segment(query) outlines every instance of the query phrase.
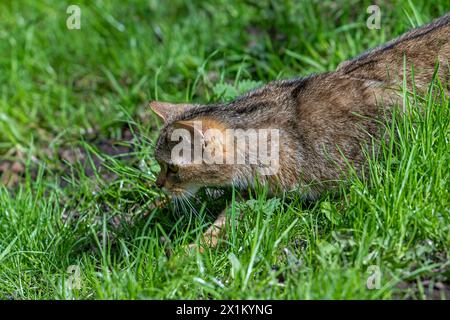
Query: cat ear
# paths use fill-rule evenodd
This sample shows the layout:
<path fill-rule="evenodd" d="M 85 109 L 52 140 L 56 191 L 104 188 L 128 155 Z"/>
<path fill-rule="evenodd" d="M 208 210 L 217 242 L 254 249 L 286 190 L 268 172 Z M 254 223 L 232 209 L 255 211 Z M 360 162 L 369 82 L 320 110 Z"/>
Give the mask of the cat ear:
<path fill-rule="evenodd" d="M 191 104 L 177 104 L 164 102 L 152 101 L 149 105 L 150 107 L 163 122 L 168 122 L 170 119 L 175 117 L 193 108 L 195 106 Z"/>
<path fill-rule="evenodd" d="M 191 120 L 179 120 L 181 121 L 177 121 L 173 124 L 174 128 L 182 129 L 186 129 L 187 130 L 195 137 L 195 136 L 203 138 L 203 130 L 201 121 Z"/>
<path fill-rule="evenodd" d="M 221 131 L 225 131 L 226 127 L 223 123 L 215 119 L 207 118 L 193 118 L 195 119 L 184 120 L 180 120 L 173 123 L 174 128 L 182 128 L 186 129 L 192 133 L 197 132 L 203 136 L 206 130 L 212 129 Z"/>

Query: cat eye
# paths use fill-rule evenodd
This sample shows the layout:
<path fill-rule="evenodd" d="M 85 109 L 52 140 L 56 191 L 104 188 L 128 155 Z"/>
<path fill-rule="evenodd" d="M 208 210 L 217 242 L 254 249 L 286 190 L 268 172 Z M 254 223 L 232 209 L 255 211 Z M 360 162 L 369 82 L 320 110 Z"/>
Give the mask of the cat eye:
<path fill-rule="evenodd" d="M 168 167 L 169 172 L 173 173 L 177 173 L 179 169 L 178 166 L 177 166 L 173 164 L 169 164 Z"/>

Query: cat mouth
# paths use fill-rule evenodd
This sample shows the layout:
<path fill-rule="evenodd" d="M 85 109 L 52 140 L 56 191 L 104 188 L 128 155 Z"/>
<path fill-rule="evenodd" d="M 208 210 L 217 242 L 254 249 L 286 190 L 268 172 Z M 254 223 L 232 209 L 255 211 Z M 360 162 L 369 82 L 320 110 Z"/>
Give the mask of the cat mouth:
<path fill-rule="evenodd" d="M 172 189 L 169 193 L 173 196 L 181 196 L 187 194 L 187 191 L 185 189 L 181 189 L 177 188 L 176 189 Z"/>
<path fill-rule="evenodd" d="M 224 196 L 226 192 L 223 188 L 208 187 L 204 187 L 186 188 L 179 188 L 179 187 L 168 190 L 167 188 L 163 188 L 164 193 L 170 197 L 174 199 L 179 198 L 196 198 L 200 197 L 205 196 L 210 199 L 215 200 L 213 199 L 218 199 Z"/>
<path fill-rule="evenodd" d="M 176 197 L 180 197 L 184 195 L 186 192 L 186 190 L 181 188 L 175 188 L 169 189 L 165 187 L 162 187 L 161 190 L 166 195 L 172 198 Z"/>
<path fill-rule="evenodd" d="M 191 198 L 196 197 L 196 194 L 200 187 L 194 186 L 190 186 L 186 187 L 173 187 L 169 189 L 165 187 L 162 188 L 163 192 L 173 198 Z"/>

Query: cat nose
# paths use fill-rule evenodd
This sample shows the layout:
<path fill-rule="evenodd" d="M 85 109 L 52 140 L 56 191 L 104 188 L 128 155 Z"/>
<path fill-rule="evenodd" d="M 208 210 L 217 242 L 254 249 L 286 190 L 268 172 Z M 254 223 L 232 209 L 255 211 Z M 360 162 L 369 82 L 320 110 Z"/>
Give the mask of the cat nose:
<path fill-rule="evenodd" d="M 161 189 L 164 185 L 165 183 L 165 179 L 163 178 L 160 177 L 162 176 L 159 176 L 156 181 L 155 183 L 157 187 Z"/>
<path fill-rule="evenodd" d="M 164 181 L 160 180 L 158 180 L 156 181 L 156 185 L 158 188 L 162 188 L 164 185 Z"/>

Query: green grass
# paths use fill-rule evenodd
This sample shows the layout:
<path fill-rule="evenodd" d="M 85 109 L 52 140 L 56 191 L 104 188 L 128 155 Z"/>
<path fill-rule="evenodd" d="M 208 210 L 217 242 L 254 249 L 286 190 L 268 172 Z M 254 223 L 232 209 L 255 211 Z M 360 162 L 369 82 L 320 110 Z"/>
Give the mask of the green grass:
<path fill-rule="evenodd" d="M 316 202 L 304 202 L 297 193 L 267 200 L 263 189 L 256 192 L 249 202 L 234 204 L 229 212 L 229 238 L 221 248 L 208 250 L 203 254 L 185 252 L 183 246 L 198 238 L 220 205 L 205 195 L 195 214 L 189 210 L 154 209 L 152 204 L 160 195 L 153 185 L 158 168 L 152 157 L 152 144 L 158 133 L 158 122 L 146 107 L 149 100 L 210 102 L 229 99 L 241 92 L 267 81 L 335 69 L 340 62 L 384 42 L 416 25 L 441 15 L 450 9 L 446 1 L 397 1 L 381 4 L 382 16 L 381 30 L 368 30 L 365 24 L 370 1 L 171 1 L 170 6 L 158 1 L 131 1 L 125 5 L 115 1 L 76 1 L 82 10 L 81 29 L 69 31 L 66 27 L 66 9 L 70 2 L 48 1 L 2 1 L 0 8 L 0 165 L 22 164 L 24 170 L 18 170 L 13 184 L 4 172 L 0 189 L 0 299 L 179 298 L 372 299 L 444 297 L 438 290 L 428 290 L 428 284 L 449 285 L 450 217 L 450 117 L 449 98 L 436 95 L 442 84 L 433 83 L 426 98 L 405 94 L 406 107 L 411 111 L 404 117 L 397 116 L 388 130 L 396 137 L 375 157 L 369 151 L 369 176 L 361 179 L 354 177 L 336 194 L 325 194 Z M 366 284 L 372 265 L 381 270 L 381 288 L 368 291 Z M 70 289 L 67 285 L 71 278 L 67 270 L 72 265 L 80 267 L 81 289 Z M 221 202 L 231 201 L 233 192 L 228 192 Z"/>

